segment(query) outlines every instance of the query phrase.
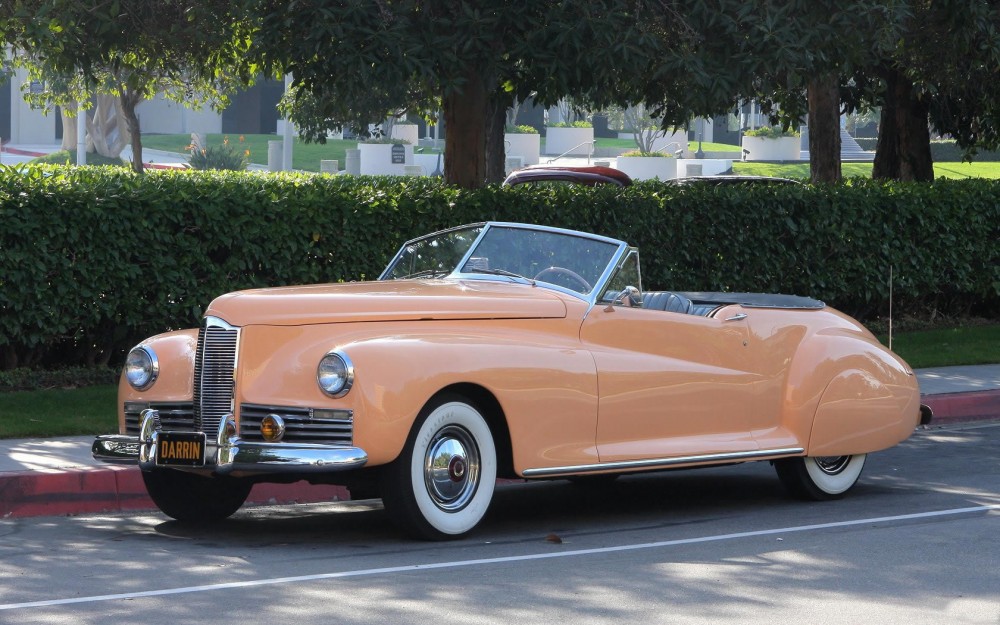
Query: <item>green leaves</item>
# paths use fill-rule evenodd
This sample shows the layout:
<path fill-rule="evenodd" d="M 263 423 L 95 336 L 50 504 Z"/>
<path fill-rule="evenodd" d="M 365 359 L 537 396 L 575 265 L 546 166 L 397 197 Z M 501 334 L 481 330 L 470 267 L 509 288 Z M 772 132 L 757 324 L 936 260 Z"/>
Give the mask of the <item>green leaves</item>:
<path fill-rule="evenodd" d="M 932 184 L 880 183 L 856 178 L 847 185 L 726 187 L 640 183 L 626 189 L 603 187 L 490 187 L 468 192 L 429 178 L 361 177 L 209 171 L 154 171 L 140 176 L 123 169 L 44 167 L 0 168 L 0 368 L 44 362 L 71 364 L 117 361 L 141 338 L 166 330 L 195 326 L 207 303 L 224 292 L 253 287 L 356 280 L 378 275 L 391 255 L 410 237 L 461 224 L 489 220 L 518 221 L 578 229 L 620 238 L 640 247 L 645 289 L 761 291 L 815 296 L 850 313 L 868 319 L 887 310 L 889 266 L 894 266 L 896 309 L 995 312 L 1000 304 L 1000 183 L 986 180 L 938 181 Z"/>

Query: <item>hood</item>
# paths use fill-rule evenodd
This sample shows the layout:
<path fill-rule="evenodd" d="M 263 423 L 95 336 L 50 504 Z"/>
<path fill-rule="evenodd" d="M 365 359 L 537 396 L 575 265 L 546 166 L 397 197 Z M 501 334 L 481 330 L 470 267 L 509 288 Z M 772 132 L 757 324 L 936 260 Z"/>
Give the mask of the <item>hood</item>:
<path fill-rule="evenodd" d="M 395 280 L 390 281 L 346 283 L 249 290 L 223 295 L 212 302 L 205 314 L 220 318 L 234 326 L 261 325 L 276 325 L 284 326 L 369 321 L 553 318 L 566 317 L 566 305 L 558 295 L 546 289 L 528 285 L 485 281 Z"/>

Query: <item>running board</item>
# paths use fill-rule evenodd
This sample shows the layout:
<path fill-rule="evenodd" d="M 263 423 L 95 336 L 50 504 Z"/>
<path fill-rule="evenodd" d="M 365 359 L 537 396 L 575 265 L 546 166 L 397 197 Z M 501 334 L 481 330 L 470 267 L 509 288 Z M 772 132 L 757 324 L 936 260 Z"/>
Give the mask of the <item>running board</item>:
<path fill-rule="evenodd" d="M 628 461 L 546 468 L 527 469 L 521 474 L 525 477 L 547 477 L 611 471 L 646 470 L 675 467 L 679 465 L 696 464 L 704 463 L 709 464 L 756 460 L 773 457 L 800 455 L 804 453 L 804 448 L 780 448 L 782 449 L 758 450 L 745 452 L 725 453 Z"/>

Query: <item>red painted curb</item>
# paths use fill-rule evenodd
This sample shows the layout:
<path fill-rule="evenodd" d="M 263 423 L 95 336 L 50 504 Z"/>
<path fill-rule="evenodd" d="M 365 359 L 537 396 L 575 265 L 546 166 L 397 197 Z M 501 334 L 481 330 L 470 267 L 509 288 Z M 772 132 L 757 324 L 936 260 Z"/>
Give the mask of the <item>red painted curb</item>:
<path fill-rule="evenodd" d="M 987 391 L 978 391 L 940 394 L 922 396 L 922 401 L 931 408 L 934 415 L 931 425 L 939 425 L 995 419 L 1000 418 L 1000 390 L 991 390 Z"/>
<path fill-rule="evenodd" d="M 2 152 L 15 155 L 22 156 L 40 157 L 46 155 L 46 153 L 37 152 L 33 151 L 23 150 L 16 148 L 3 147 Z"/>
<path fill-rule="evenodd" d="M 0 474 L 0 518 L 24 518 L 28 517 L 145 510 L 154 510 L 155 506 L 148 496 L 138 467 L 110 467 L 80 468 L 56 473 L 26 472 Z M 291 484 L 259 484 L 254 486 L 247 501 L 247 505 L 270 505 L 350 500 L 350 493 L 345 487 L 330 485 L 313 485 L 301 481 Z"/>
<path fill-rule="evenodd" d="M 2 152 L 20 156 L 29 156 L 37 158 L 48 155 L 47 153 L 18 149 L 20 148 L 13 148 L 3 147 Z M 180 169 L 187 169 L 183 164 L 172 165 L 152 163 L 153 162 L 147 163 L 143 163 L 144 168 L 148 168 L 165 170 Z"/>

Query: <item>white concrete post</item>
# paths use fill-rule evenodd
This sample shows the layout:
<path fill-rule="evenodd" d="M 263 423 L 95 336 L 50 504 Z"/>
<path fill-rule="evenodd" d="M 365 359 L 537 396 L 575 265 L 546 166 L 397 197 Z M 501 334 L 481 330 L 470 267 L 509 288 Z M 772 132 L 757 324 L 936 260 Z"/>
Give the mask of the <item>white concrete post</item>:
<path fill-rule="evenodd" d="M 283 129 L 282 171 L 292 171 L 292 166 L 293 137 L 292 128 L 292 122 L 286 118 Z M 289 89 L 292 82 L 292 74 L 286 74 L 284 80 L 284 85 L 286 94 Z"/>
<path fill-rule="evenodd" d="M 87 164 L 86 151 L 86 124 L 87 116 L 86 111 L 83 106 L 82 101 L 79 101 L 77 107 L 76 125 L 77 129 L 77 153 L 76 162 L 77 166 L 83 166 Z"/>

